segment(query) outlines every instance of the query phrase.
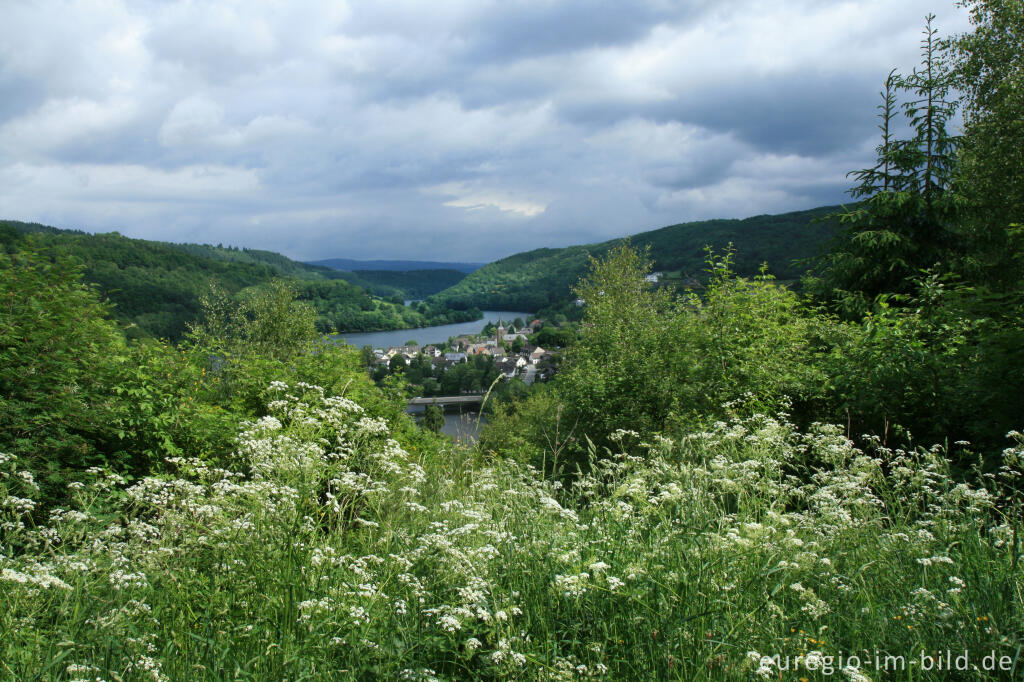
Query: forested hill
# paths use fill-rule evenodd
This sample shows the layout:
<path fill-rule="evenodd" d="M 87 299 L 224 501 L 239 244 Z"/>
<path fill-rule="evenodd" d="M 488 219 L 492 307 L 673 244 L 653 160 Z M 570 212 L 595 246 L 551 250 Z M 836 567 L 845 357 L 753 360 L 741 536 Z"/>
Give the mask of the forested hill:
<path fill-rule="evenodd" d="M 367 331 L 400 329 L 474 319 L 479 314 L 472 310 L 453 312 L 420 303 L 414 309 L 400 304 L 405 292 L 396 288 L 387 292 L 395 297 L 390 300 L 371 295 L 361 287 L 343 279 L 351 276 L 325 267 L 296 262 L 274 252 L 209 245 L 179 244 L 128 238 L 115 232 L 96 234 L 16 221 L 0 221 L 0 249 L 11 251 L 21 248 L 29 234 L 37 249 L 70 256 L 82 265 L 84 281 L 96 285 L 102 295 L 114 305 L 114 314 L 132 336 L 152 336 L 176 341 L 183 337 L 187 324 L 200 317 L 200 299 L 213 281 L 230 295 L 240 296 L 279 277 L 293 280 L 299 298 L 312 304 L 317 310 L 316 324 L 321 331 Z"/>
<path fill-rule="evenodd" d="M 640 249 L 648 247 L 656 269 L 663 271 L 671 278 L 701 277 L 703 273 L 704 249 L 707 244 L 720 251 L 732 242 L 736 249 L 736 271 L 742 275 L 754 275 L 762 263 L 767 262 L 771 273 L 781 280 L 797 279 L 803 272 L 793 261 L 815 256 L 820 247 L 835 234 L 836 223 L 821 220 L 839 209 L 838 205 L 776 215 L 764 215 L 743 219 L 720 219 L 678 224 L 632 235 L 630 242 Z M 517 254 L 490 264 L 470 274 L 456 285 L 432 297 L 431 302 L 456 308 L 474 306 L 483 308 L 537 310 L 567 299 L 573 286 L 587 270 L 590 256 L 600 257 L 625 240 L 615 239 L 602 243 L 556 248 L 545 248 Z"/>
<path fill-rule="evenodd" d="M 348 272 L 334 272 L 350 282 L 356 284 L 373 293 L 382 296 L 400 296 L 406 299 L 424 299 L 457 284 L 466 277 L 467 273 L 454 269 L 425 269 L 404 271 L 390 270 L 359 270 Z"/>
<path fill-rule="evenodd" d="M 317 266 L 323 266 L 343 271 L 355 272 L 362 271 L 397 271 L 401 272 L 425 270 L 455 270 L 467 274 L 476 270 L 485 265 L 485 263 L 451 262 L 404 260 L 359 260 L 344 258 L 333 258 L 317 261 L 310 261 L 309 264 Z"/>

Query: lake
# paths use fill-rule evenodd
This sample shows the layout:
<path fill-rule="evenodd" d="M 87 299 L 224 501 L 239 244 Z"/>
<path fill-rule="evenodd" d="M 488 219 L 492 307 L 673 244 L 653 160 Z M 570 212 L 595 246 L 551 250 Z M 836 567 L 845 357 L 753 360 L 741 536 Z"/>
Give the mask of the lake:
<path fill-rule="evenodd" d="M 519 311 L 482 311 L 483 318 L 475 321 L 419 328 L 388 331 L 357 333 L 346 333 L 331 335 L 331 339 L 340 339 L 351 345 L 358 347 L 369 345 L 375 348 L 385 348 L 404 345 L 410 340 L 415 340 L 420 346 L 444 342 L 450 337 L 471 334 L 479 334 L 488 322 L 497 323 L 499 319 L 507 324 L 518 317 L 528 322 L 533 319 L 530 313 Z"/>

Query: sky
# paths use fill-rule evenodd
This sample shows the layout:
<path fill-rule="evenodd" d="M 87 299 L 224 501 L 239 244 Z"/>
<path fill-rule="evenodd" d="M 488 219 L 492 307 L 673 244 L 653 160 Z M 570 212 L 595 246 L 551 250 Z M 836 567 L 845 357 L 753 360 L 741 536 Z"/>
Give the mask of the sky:
<path fill-rule="evenodd" d="M 784 212 L 843 202 L 851 182 L 846 172 L 872 164 L 877 138 L 878 91 L 891 67 L 908 72 L 917 64 L 924 16 L 931 11 L 943 35 L 969 30 L 966 12 L 949 0 L 393 0 L 277 0 L 106 0 L 46 1 L 0 0 L 0 217 L 157 240 L 233 245 L 277 251 L 302 261 L 336 257 L 486 262 L 535 248 L 595 242 L 681 222 Z"/>

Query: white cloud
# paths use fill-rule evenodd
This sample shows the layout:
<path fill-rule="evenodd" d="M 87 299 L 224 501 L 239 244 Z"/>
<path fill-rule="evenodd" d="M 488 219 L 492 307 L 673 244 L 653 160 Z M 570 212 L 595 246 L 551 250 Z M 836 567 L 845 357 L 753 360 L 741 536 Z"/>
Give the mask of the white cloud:
<path fill-rule="evenodd" d="M 204 143 L 221 128 L 225 112 L 221 106 L 204 98 L 193 96 L 178 102 L 169 113 L 158 133 L 158 140 L 165 146 L 179 146 Z"/>
<path fill-rule="evenodd" d="M 134 120 L 138 112 L 135 102 L 128 98 L 113 98 L 103 102 L 75 97 L 66 99 L 51 99 L 32 112 L 3 124 L 0 128 L 0 149 L 16 158 L 32 158 L 60 148 L 69 143 L 116 131 Z"/>
<path fill-rule="evenodd" d="M 258 245 L 298 256 L 403 256 L 482 260 L 542 245 L 596 240 L 686 220 L 798 209 L 842 199 L 846 171 L 871 161 L 875 94 L 889 67 L 909 68 L 916 62 L 920 27 L 931 0 L 744 0 L 596 5 L 580 0 L 446 0 L 381 4 L 328 0 L 286 4 L 270 0 L 49 0 L 4 6 L 0 43 L 0 217 L 109 229 L 158 239 L 189 238 Z M 936 8 L 943 33 L 966 29 L 966 13 L 952 6 Z M 429 254 L 435 237 L 450 250 Z"/>
<path fill-rule="evenodd" d="M 481 188 L 471 188 L 465 183 L 447 183 L 425 189 L 428 194 L 437 194 L 454 197 L 442 204 L 446 206 L 475 211 L 491 208 L 529 218 L 537 216 L 544 212 L 548 206 L 544 203 L 515 196 L 506 192 Z"/>
<path fill-rule="evenodd" d="M 36 210 L 44 210 L 52 202 L 98 203 L 109 202 L 146 202 L 167 203 L 216 202 L 253 196 L 261 190 L 255 171 L 216 165 L 196 165 L 168 171 L 135 165 L 83 164 L 37 165 L 19 163 L 4 167 L 0 175 L 4 185 L 34 189 L 40 196 L 29 195 L 22 192 L 18 198 L 5 196 L 3 205 L 6 210 L 24 210 L 34 203 Z"/>

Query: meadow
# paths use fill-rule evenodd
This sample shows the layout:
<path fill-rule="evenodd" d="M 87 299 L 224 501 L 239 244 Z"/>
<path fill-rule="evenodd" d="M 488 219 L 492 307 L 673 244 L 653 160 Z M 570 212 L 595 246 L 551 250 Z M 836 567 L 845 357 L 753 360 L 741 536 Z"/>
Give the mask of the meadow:
<path fill-rule="evenodd" d="M 946 679 L 911 662 L 949 650 L 970 655 L 973 666 L 992 651 L 1004 669 L 971 671 L 965 679 L 1009 679 L 1019 672 L 1022 628 L 1015 489 L 1020 477 L 1024 439 L 1017 433 L 1002 470 L 973 484 L 953 482 L 942 450 L 857 449 L 837 428 L 821 424 L 801 433 L 782 417 L 755 416 L 719 423 L 676 440 L 621 431 L 613 435 L 618 447 L 593 458 L 591 469 L 566 485 L 528 466 L 435 441 L 431 447 L 402 445 L 385 420 L 315 385 L 274 383 L 267 388 L 267 415 L 239 425 L 231 466 L 219 467 L 189 456 L 168 458 L 167 473 L 131 481 L 100 469 L 69 485 L 67 504 L 38 517 L 33 476 L 8 454 L 0 465 L 3 608 L 0 612 L 0 669 L 8 679 L 116 680 L 251 679 L 800 679 L 888 679 L 893 670 L 873 670 L 874 661 L 906 662 L 899 679 Z"/>

